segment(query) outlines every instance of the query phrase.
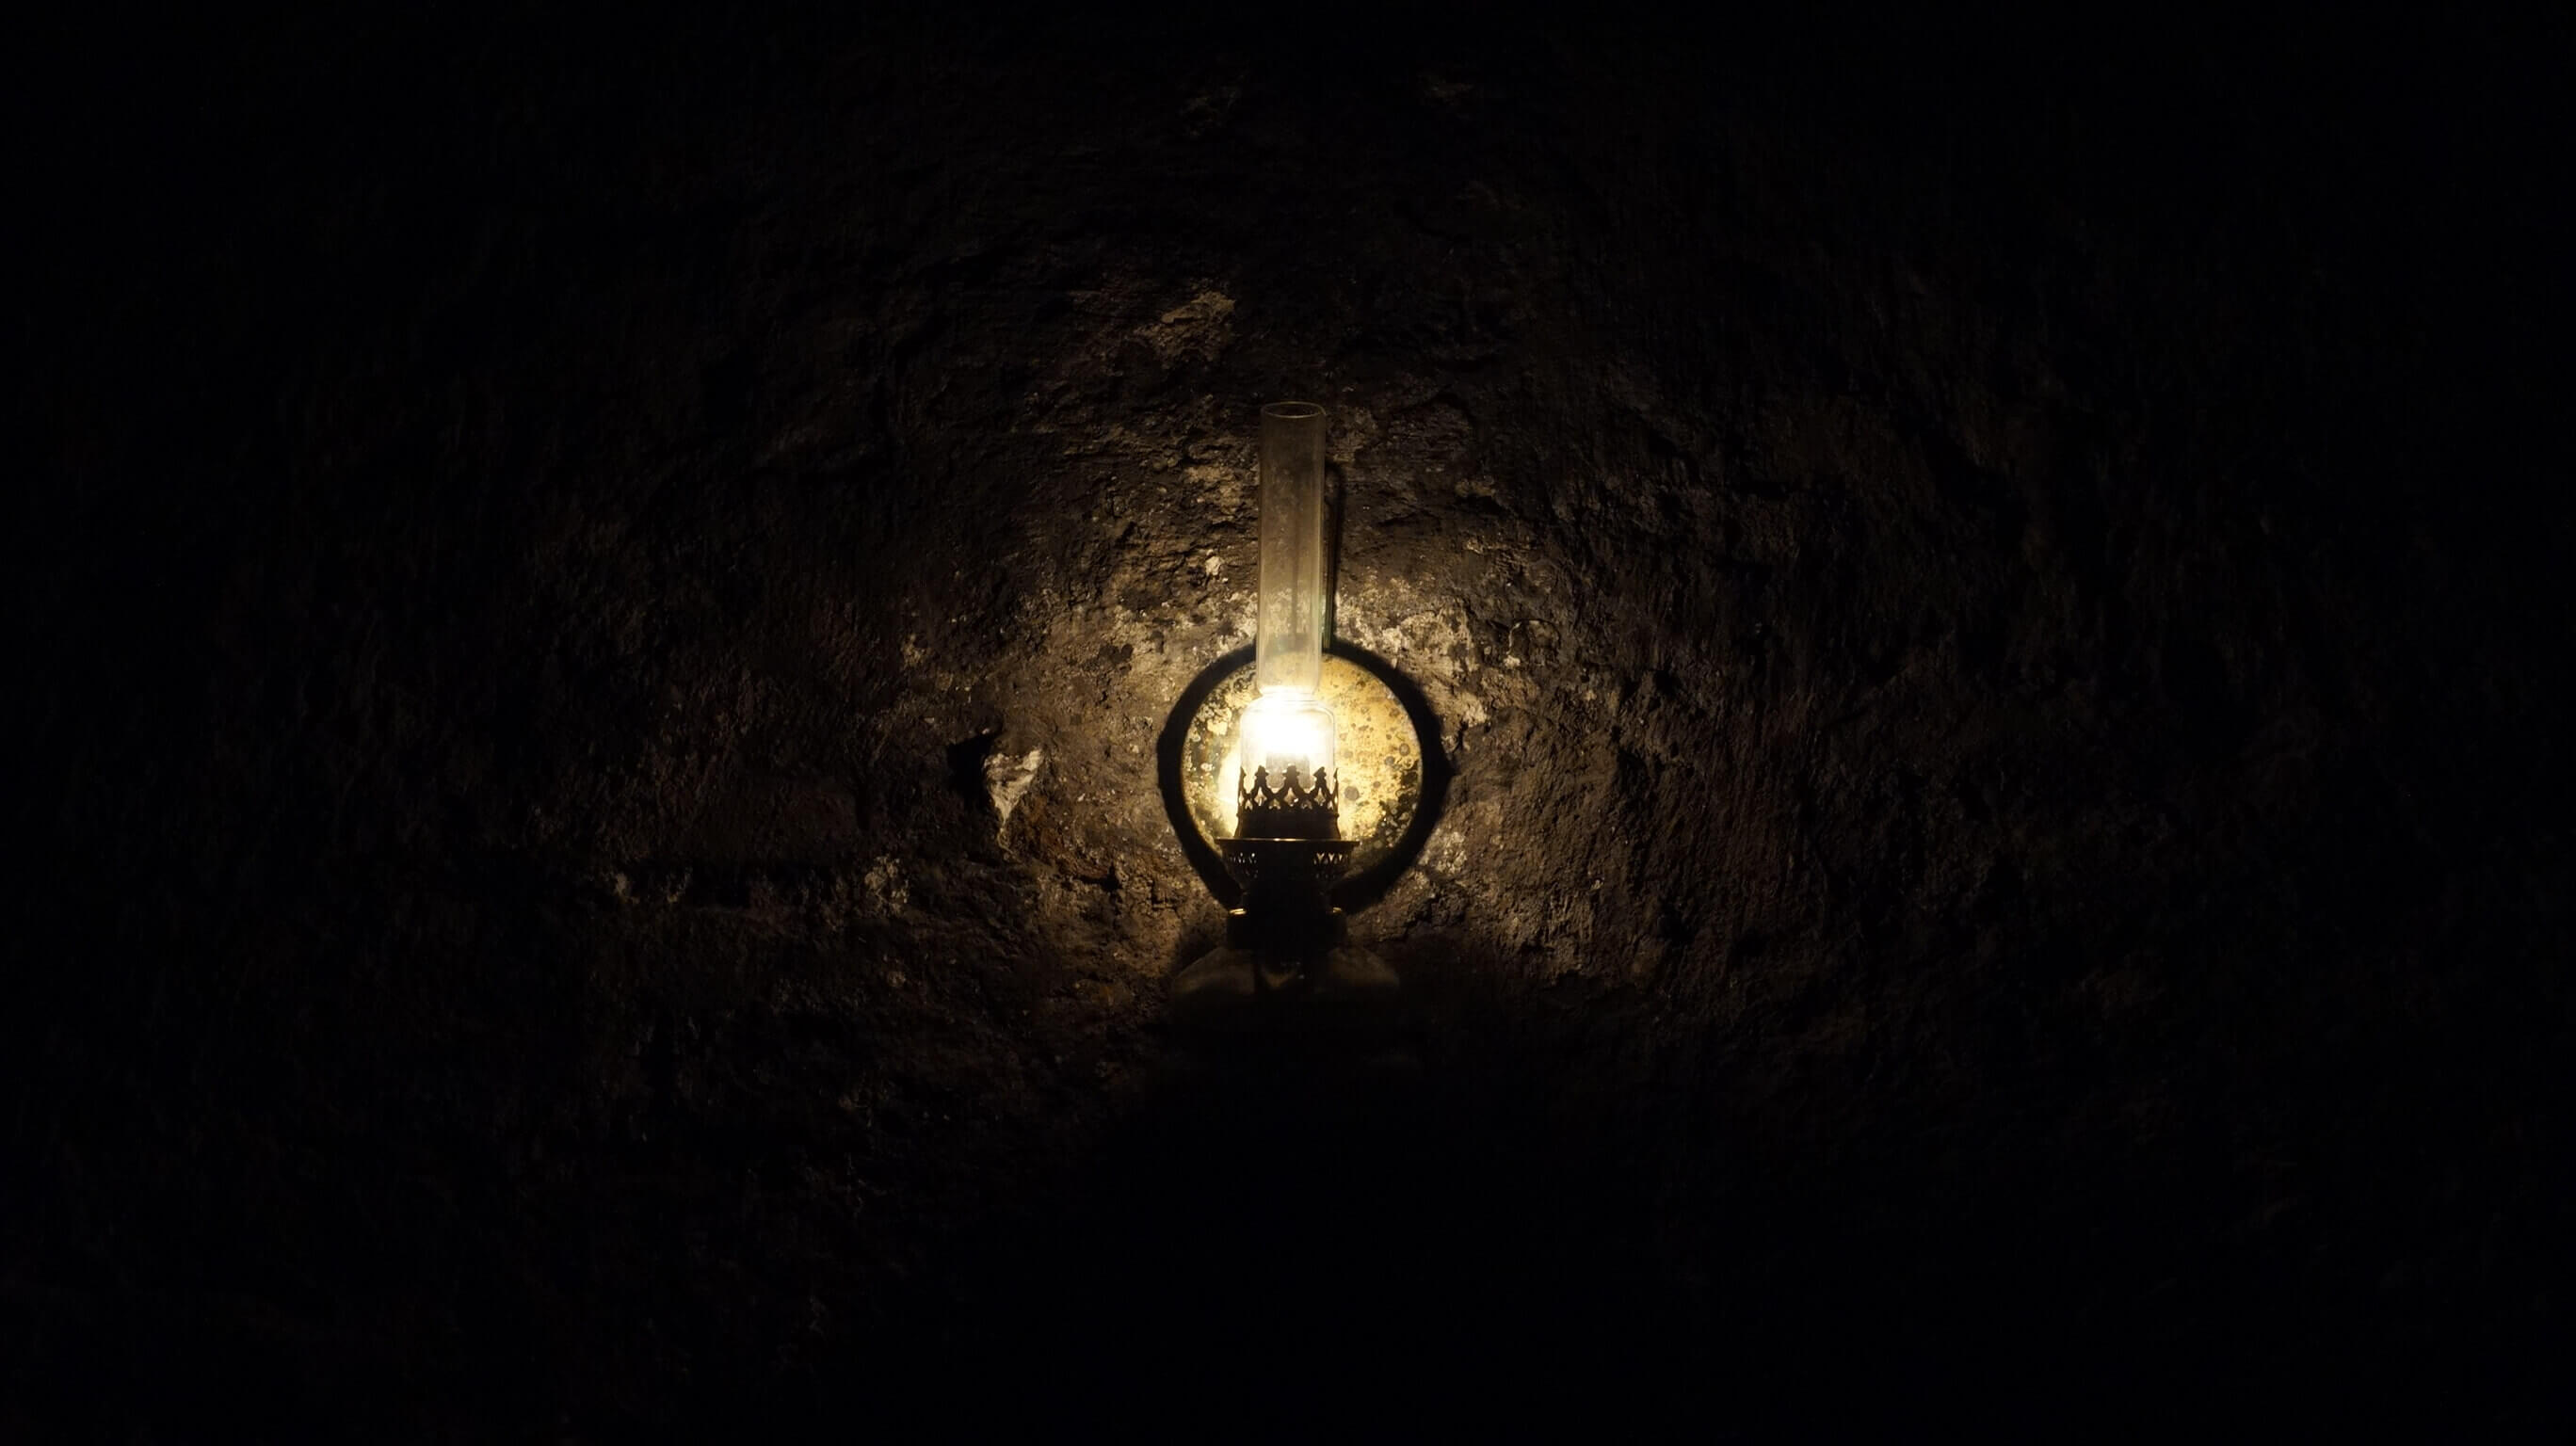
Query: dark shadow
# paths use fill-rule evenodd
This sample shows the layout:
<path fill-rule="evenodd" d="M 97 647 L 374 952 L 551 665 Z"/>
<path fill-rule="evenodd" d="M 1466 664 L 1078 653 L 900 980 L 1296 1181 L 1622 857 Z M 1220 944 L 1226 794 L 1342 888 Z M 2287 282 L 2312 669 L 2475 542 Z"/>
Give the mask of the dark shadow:
<path fill-rule="evenodd" d="M 1327 462 L 1324 481 L 1325 541 L 1324 636 L 1329 639 L 1337 636 L 1339 616 L 1339 587 L 1343 548 L 1343 529 L 1347 478 L 1343 467 Z"/>
<path fill-rule="evenodd" d="M 1187 808 L 1183 777 L 1183 760 L 1189 725 L 1210 694 L 1232 674 L 1252 661 L 1256 647 L 1247 645 L 1220 656 L 1193 678 L 1174 704 L 1157 739 L 1157 776 L 1167 818 L 1189 863 L 1220 904 L 1229 909 L 1236 907 L 1241 892 L 1213 847 L 1201 835 Z"/>
<path fill-rule="evenodd" d="M 1453 770 L 1440 743 L 1439 721 L 1421 687 L 1387 660 L 1363 648 L 1337 641 L 1326 646 L 1327 653 L 1354 663 L 1382 682 L 1402 705 L 1415 734 L 1422 763 L 1419 797 L 1407 828 L 1390 851 L 1375 864 L 1343 879 L 1334 890 L 1334 902 L 1346 911 L 1356 913 L 1379 902 L 1421 854 L 1444 809 Z"/>
<path fill-rule="evenodd" d="M 1453 770 L 1442 749 L 1437 716 L 1419 685 L 1384 658 L 1358 646 L 1335 641 L 1324 650 L 1361 668 L 1386 686 L 1403 708 L 1416 736 L 1422 769 L 1416 806 L 1406 829 L 1389 852 L 1372 865 L 1342 880 L 1333 893 L 1336 905 L 1354 913 L 1378 903 L 1420 855 L 1443 811 Z M 1201 835 L 1188 810 L 1183 781 L 1183 756 L 1189 725 L 1210 694 L 1254 658 L 1254 647 L 1247 646 L 1225 653 L 1194 677 L 1176 701 L 1157 738 L 1157 778 L 1168 819 L 1192 868 L 1224 907 L 1235 908 L 1241 892 L 1213 847 Z"/>

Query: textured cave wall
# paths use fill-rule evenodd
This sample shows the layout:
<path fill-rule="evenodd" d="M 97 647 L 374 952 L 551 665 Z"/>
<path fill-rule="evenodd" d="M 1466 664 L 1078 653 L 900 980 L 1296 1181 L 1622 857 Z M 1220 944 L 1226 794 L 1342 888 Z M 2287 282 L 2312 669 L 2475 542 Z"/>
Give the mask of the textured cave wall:
<path fill-rule="evenodd" d="M 1152 1368 L 1082 1337 L 1117 1307 L 1020 1307 L 1014 1250 L 1085 1253 L 1098 1290 L 1176 1270 L 1110 1160 L 1185 1193 L 1188 1152 L 1131 1138 L 1174 1093 L 1159 994 L 1218 924 L 1154 793 L 1153 740 L 1186 682 L 1250 635 L 1256 405 L 1290 395 L 1328 404 L 1343 502 L 1337 629 L 1413 676 L 1440 714 L 1455 785 L 1421 864 L 1353 929 L 1409 976 L 1423 1005 L 1412 1096 L 1441 1166 L 1366 1198 L 1399 1240 L 1464 1207 L 1501 1270 L 1595 1276 L 1506 1300 L 1488 1341 L 1544 1357 L 1572 1336 L 1679 1391 L 1734 1377 L 1697 1343 L 1827 1332 L 1859 1361 L 1920 1361 L 1984 1301 L 2015 1352 L 2076 1338 L 2305 1380 L 2408 1361 L 2507 1422 L 2553 1408 L 2537 1343 L 2563 1335 L 2566 779 L 2552 703 L 2568 543 L 2563 439 L 2536 440 L 2565 174 L 2501 37 L 2459 37 L 2420 71 L 2295 32 L 2015 56 L 1992 35 L 1750 36 L 1746 46 L 1321 32 L 1282 52 L 1207 33 L 985 35 L 711 22 L 683 33 L 286 22 L 222 38 L 218 67 L 168 46 L 89 60 L 55 99 L 96 138 L 47 175 L 82 202 L 59 233 L 14 618 L 35 741 L 21 815 L 56 865 L 13 881 L 55 967 L 23 969 L 7 1308 L 19 1411 L 188 1421 L 255 1379 L 276 1409 L 394 1422 L 636 1423 L 681 1402 L 890 1398 L 895 1363 L 982 1335 Z"/>

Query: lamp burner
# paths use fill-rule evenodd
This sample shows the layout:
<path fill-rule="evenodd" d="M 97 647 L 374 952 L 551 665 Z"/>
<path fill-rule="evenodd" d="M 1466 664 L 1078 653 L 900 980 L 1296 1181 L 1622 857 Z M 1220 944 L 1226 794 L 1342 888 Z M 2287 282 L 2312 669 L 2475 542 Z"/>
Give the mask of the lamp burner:
<path fill-rule="evenodd" d="M 1329 769 L 1315 769 L 1311 783 L 1299 784 L 1292 773 L 1275 786 L 1264 766 L 1239 779 L 1237 838 L 1332 840 L 1338 838 L 1337 815 L 1338 786 Z"/>

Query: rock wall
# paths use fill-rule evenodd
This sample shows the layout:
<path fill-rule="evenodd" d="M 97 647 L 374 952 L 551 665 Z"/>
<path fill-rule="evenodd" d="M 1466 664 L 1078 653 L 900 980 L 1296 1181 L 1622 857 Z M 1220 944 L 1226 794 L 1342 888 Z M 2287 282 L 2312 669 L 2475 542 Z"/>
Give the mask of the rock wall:
<path fill-rule="evenodd" d="M 1706 36 L 1319 29 L 1285 49 L 1206 21 L 1174 29 L 718 19 L 676 28 L 333 18 L 78 47 L 33 95 L 68 136 L 38 176 L 52 196 L 14 604 L 27 830 L 6 1291 L 11 1423 L 163 1431 L 232 1415 L 391 1433 L 628 1429 L 777 1408 L 865 1415 L 996 1340 L 1106 1394 L 1158 1371 L 1148 1344 L 1258 1315 L 1246 1296 L 1113 1331 L 1121 1292 L 1193 1279 L 1164 1210 L 1257 1167 L 1208 1142 L 1282 1100 L 1191 1076 L 1159 1032 L 1161 986 L 1218 928 L 1154 792 L 1154 739 L 1188 680 L 1251 636 L 1258 403 L 1324 401 L 1341 496 L 1337 633 L 1404 668 L 1437 708 L 1456 782 L 1420 865 L 1353 929 L 1407 975 L 1423 1012 L 1401 1105 L 1331 1094 L 1282 1157 L 1385 1172 L 1288 1258 L 1392 1269 L 1387 1242 L 1451 1241 L 1411 1346 L 1719 1392 L 1747 1422 L 1870 1409 L 1763 1385 L 1779 1365 L 1993 1406 L 2032 1360 L 2068 1387 L 2233 1367 L 2369 1414 L 2466 1393 L 2490 1425 L 2556 1419 L 2542 1344 L 2564 1335 L 2566 990 L 2565 505 L 2546 360 L 2563 309 L 2566 154 L 2538 121 L 2534 36 L 2464 31 L 2408 57 L 2284 28 L 2194 40 L 1762 27 Z"/>

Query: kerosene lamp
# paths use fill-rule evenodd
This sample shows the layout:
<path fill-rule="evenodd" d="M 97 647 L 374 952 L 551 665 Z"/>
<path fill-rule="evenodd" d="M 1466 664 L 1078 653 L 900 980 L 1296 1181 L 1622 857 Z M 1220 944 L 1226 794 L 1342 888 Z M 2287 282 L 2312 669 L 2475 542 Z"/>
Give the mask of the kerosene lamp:
<path fill-rule="evenodd" d="M 1228 913 L 1225 945 L 1180 972 L 1172 989 L 1175 1022 L 1221 1030 L 1279 1025 L 1290 1018 L 1343 1013 L 1339 1006 L 1388 1000 L 1397 980 L 1374 956 L 1347 946 L 1344 916 L 1331 902 L 1332 887 L 1351 858 L 1339 828 L 1335 717 L 1319 697 L 1327 621 L 1325 411 L 1314 403 L 1282 402 L 1263 407 L 1259 457 L 1260 555 L 1254 697 L 1242 713 L 1235 756 L 1233 833 L 1218 842 L 1219 855 L 1241 890 L 1240 904 Z"/>

